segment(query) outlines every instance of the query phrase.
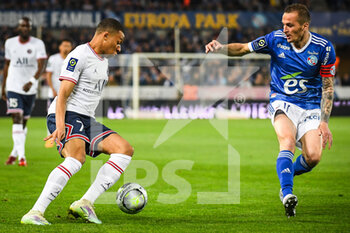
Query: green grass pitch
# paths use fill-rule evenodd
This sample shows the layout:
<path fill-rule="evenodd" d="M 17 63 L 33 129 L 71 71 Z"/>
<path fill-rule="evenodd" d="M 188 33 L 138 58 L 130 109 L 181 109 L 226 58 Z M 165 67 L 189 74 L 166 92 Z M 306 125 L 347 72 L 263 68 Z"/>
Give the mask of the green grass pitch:
<path fill-rule="evenodd" d="M 134 160 L 145 160 L 155 165 L 158 177 L 151 186 L 145 187 L 149 196 L 148 206 L 140 213 L 135 215 L 128 215 L 119 210 L 116 204 L 95 204 L 97 215 L 103 221 L 102 225 L 87 224 L 80 220 L 67 219 L 67 210 L 71 202 L 80 198 L 89 187 L 93 161 L 106 161 L 108 157 L 104 154 L 94 159 L 88 158 L 80 172 L 73 176 L 63 191 L 47 210 L 45 216 L 52 226 L 29 226 L 20 224 L 20 219 L 33 205 L 40 193 L 49 174 L 62 160 L 58 155 L 55 148 L 45 149 L 43 139 L 46 133 L 46 123 L 44 118 L 34 118 L 29 121 L 26 148 L 28 167 L 8 166 L 3 165 L 12 148 L 11 125 L 11 118 L 0 118 L 0 147 L 1 151 L 0 176 L 0 232 L 40 232 L 44 231 L 55 232 L 345 232 L 350 230 L 350 118 L 334 118 L 329 122 L 334 138 L 333 149 L 324 151 L 321 163 L 310 173 L 294 178 L 295 187 L 294 191 L 299 199 L 296 218 L 287 219 L 284 215 L 284 210 L 278 196 L 279 184 L 275 169 L 275 163 L 278 152 L 278 146 L 275 134 L 269 120 L 229 120 L 228 125 L 228 140 L 218 133 L 207 120 L 197 120 L 193 121 L 158 147 L 153 146 L 167 121 L 159 120 L 103 120 L 104 124 L 117 131 L 135 147 Z M 240 204 L 227 205 L 197 204 L 197 192 L 227 192 L 227 162 L 228 144 L 232 145 L 240 153 Z M 179 204 L 164 204 L 156 201 L 160 194 L 176 195 L 178 191 L 174 186 L 168 184 L 162 176 L 163 168 L 174 160 L 189 160 L 194 162 L 191 169 L 176 170 L 176 174 L 190 184 L 191 190 L 189 198 Z M 124 182 L 123 176 L 109 191 L 113 193 L 110 201 L 114 203 L 115 192 Z M 137 169 L 137 178 L 142 180 L 147 174 L 143 169 Z"/>

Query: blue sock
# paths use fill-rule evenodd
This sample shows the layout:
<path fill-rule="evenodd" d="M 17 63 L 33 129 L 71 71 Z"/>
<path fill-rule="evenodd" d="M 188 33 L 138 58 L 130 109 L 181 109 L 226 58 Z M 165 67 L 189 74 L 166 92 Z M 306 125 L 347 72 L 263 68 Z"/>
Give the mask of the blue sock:
<path fill-rule="evenodd" d="M 287 150 L 282 150 L 284 151 L 280 151 L 277 159 L 276 168 L 278 176 L 284 197 L 288 194 L 292 194 L 293 186 L 293 181 L 294 173 L 293 162 L 292 162 L 294 154 L 291 151 Z"/>
<path fill-rule="evenodd" d="M 307 172 L 309 172 L 313 169 L 306 163 L 305 159 L 302 154 L 296 159 L 297 160 L 293 163 L 294 171 L 294 176 L 296 175 L 300 175 Z"/>

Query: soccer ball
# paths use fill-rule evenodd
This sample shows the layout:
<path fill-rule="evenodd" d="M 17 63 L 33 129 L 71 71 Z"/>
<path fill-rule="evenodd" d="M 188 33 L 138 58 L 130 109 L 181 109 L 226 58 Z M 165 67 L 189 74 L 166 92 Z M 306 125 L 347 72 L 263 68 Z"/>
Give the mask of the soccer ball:
<path fill-rule="evenodd" d="M 147 193 L 145 189 L 140 185 L 136 183 L 127 183 L 122 186 L 121 186 L 117 192 L 117 195 L 116 200 L 117 204 L 122 211 L 129 214 L 135 214 L 139 212 L 146 206 L 147 202 Z"/>

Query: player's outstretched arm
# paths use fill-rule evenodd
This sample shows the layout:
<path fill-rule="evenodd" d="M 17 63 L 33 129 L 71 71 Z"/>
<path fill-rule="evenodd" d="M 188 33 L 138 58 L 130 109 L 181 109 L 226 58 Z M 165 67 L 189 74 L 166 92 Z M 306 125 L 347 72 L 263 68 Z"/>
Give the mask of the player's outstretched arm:
<path fill-rule="evenodd" d="M 213 40 L 205 46 L 205 52 L 207 53 L 211 52 L 220 53 L 230 56 L 242 56 L 246 54 L 250 53 L 250 51 L 247 43 L 232 43 L 225 45 L 224 45 L 219 42 L 215 40 Z"/>
<path fill-rule="evenodd" d="M 2 90 L 2 98 L 5 102 L 7 100 L 6 93 L 6 82 L 8 73 L 8 69 L 10 62 L 10 60 L 5 59 L 5 62 L 3 71 L 3 75 Z"/>
<path fill-rule="evenodd" d="M 322 146 L 324 150 L 328 141 L 328 148 L 330 149 L 332 145 L 333 140 L 331 131 L 329 129 L 328 124 L 332 108 L 334 96 L 333 77 L 324 77 L 322 78 L 323 86 L 322 90 L 321 109 L 321 122 L 319 128 L 322 135 Z"/>
<path fill-rule="evenodd" d="M 64 138 L 65 134 L 65 120 L 66 106 L 67 100 L 70 95 L 74 89 L 75 83 L 66 80 L 62 80 L 61 83 L 56 105 L 56 129 L 52 134 L 48 136 L 44 139 L 45 141 L 51 139 L 55 141 L 60 141 Z"/>

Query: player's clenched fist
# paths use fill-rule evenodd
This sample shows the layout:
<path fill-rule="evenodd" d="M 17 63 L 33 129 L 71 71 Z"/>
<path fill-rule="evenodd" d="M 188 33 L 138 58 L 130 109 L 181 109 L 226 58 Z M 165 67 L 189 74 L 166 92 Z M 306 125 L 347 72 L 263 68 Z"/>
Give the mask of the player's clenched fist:
<path fill-rule="evenodd" d="M 223 45 L 219 42 L 215 40 L 213 40 L 205 46 L 206 50 L 205 51 L 206 53 L 213 52 L 217 52 L 223 48 Z"/>

